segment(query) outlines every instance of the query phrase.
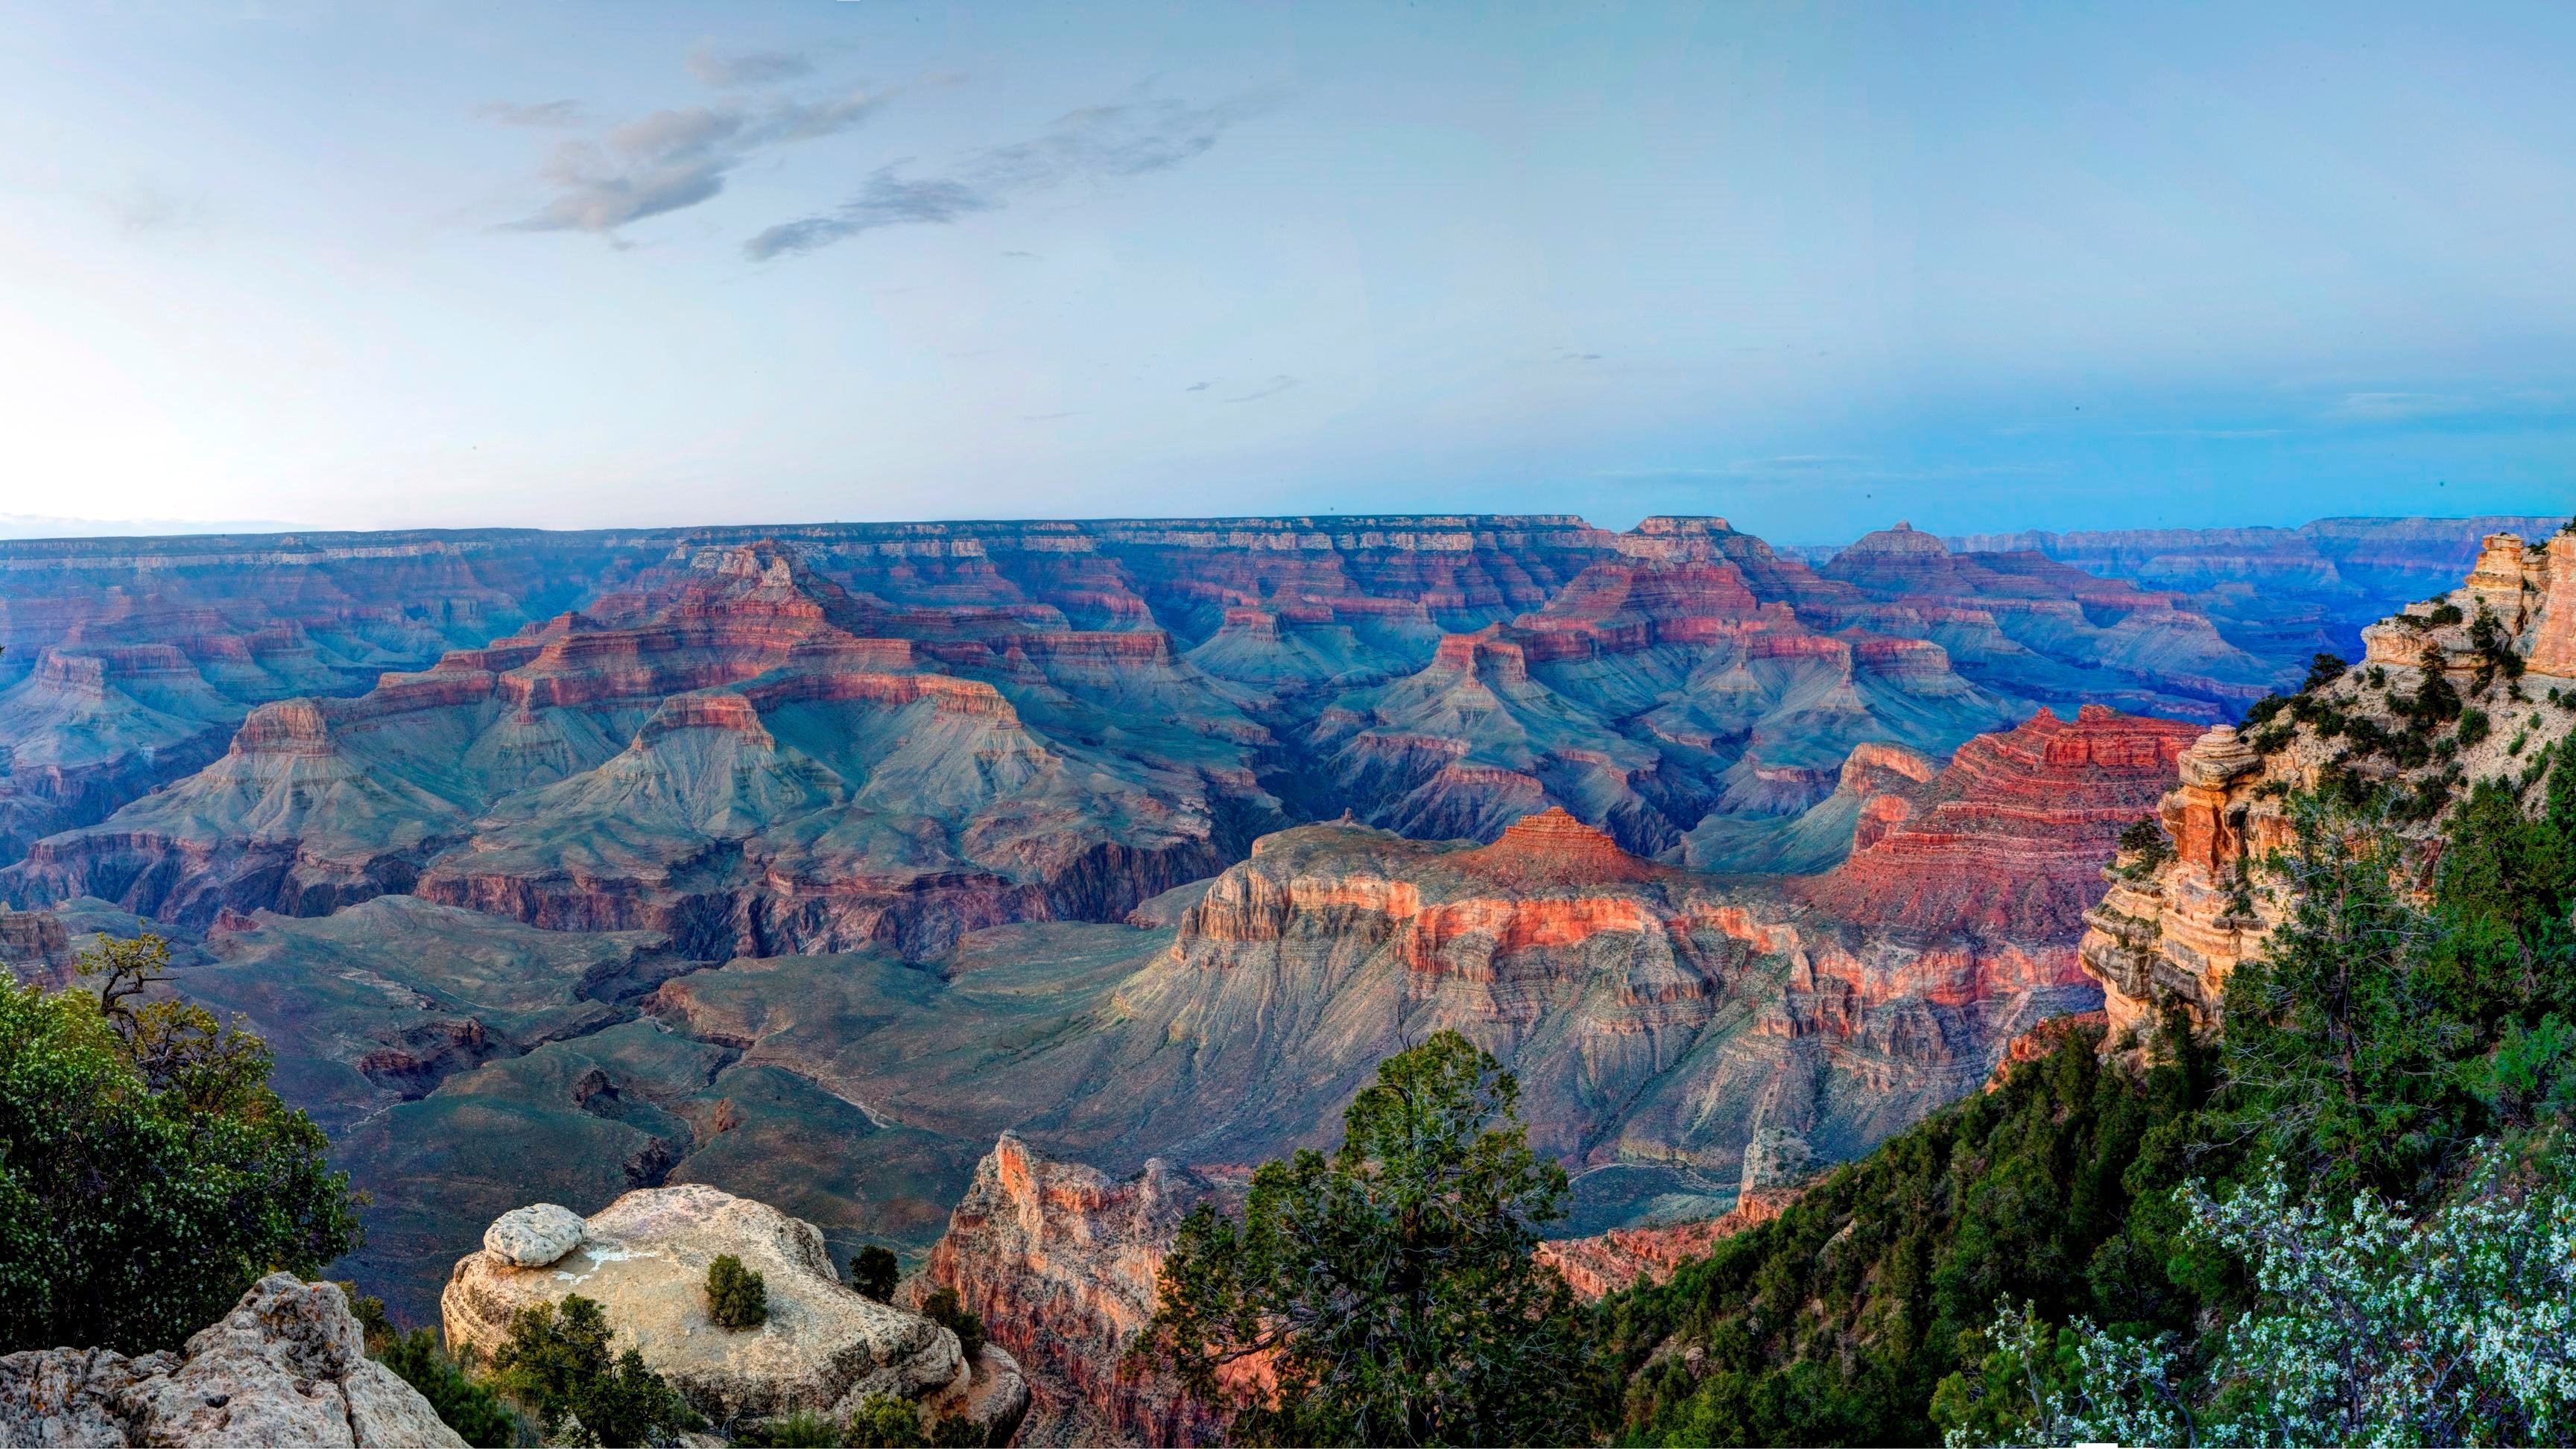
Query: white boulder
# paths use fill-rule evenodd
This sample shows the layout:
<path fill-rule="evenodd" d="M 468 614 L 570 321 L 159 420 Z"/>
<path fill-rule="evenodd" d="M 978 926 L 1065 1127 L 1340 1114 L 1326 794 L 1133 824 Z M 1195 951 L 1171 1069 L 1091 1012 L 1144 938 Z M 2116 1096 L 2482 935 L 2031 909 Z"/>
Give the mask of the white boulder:
<path fill-rule="evenodd" d="M 540 1203 L 506 1212 L 488 1227 L 483 1238 L 485 1250 L 504 1263 L 518 1267 L 532 1268 L 548 1266 L 563 1258 L 582 1242 L 587 1227 L 583 1218 L 567 1208 L 552 1203 Z"/>

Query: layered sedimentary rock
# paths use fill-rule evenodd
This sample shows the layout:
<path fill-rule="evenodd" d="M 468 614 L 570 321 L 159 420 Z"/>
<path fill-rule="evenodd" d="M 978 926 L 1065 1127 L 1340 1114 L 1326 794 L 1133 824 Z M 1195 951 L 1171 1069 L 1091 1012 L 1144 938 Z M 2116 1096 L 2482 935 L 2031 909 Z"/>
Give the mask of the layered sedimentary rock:
<path fill-rule="evenodd" d="M 2099 705 L 2085 705 L 2071 724 L 2042 709 L 2016 730 L 1979 737 L 1960 749 L 1948 767 L 1926 786 L 1880 793 L 1863 802 L 1850 859 L 1804 887 L 1810 898 L 1844 919 L 1928 932 L 1969 932 L 2034 940 L 2070 939 L 2082 931 L 2082 913 L 2098 891 L 2098 877 L 2122 830 L 2156 808 L 2197 730 L 2182 723 L 2117 714 Z"/>
<path fill-rule="evenodd" d="M 29 1445 L 334 1445 L 386 1449 L 465 1444 L 415 1389 L 365 1354 L 363 1333 L 337 1283 L 307 1283 L 279 1272 L 259 1280 L 227 1315 L 188 1339 L 184 1354 L 155 1353 L 132 1359 L 105 1349 L 29 1350 L 0 1357 L 0 1441 Z"/>
<path fill-rule="evenodd" d="M 67 978 L 74 962 L 69 937 L 61 918 L 51 912 L 19 912 L 0 908 L 0 966 L 21 981 L 57 985 Z"/>
<path fill-rule="evenodd" d="M 1860 540 L 1819 573 L 1714 519 L 1653 519 L 1618 535 L 1561 516 L 857 525 L 576 534 L 349 535 L 0 545 L 0 662 L 25 674 L 0 693 L 0 857 L 29 852 L 0 893 L 34 905 L 85 893 L 200 928 L 223 908 L 318 914 L 379 894 L 411 892 L 556 928 L 661 930 L 697 955 L 831 949 L 869 940 L 932 956 L 959 931 L 1018 918 L 1114 918 L 1141 898 L 1226 864 L 1261 828 L 1343 812 L 1409 834 L 1490 837 L 1527 810 L 1557 804 L 1641 853 L 1676 851 L 1705 822 L 1799 813 L 1828 795 L 1854 746 L 1886 742 L 1942 759 L 1964 739 L 2026 715 L 2031 701 L 2102 702 L 2216 719 L 2292 663 L 2237 652 L 2173 596 L 2087 576 L 2032 553 L 1957 555 L 1902 527 Z"/>
<path fill-rule="evenodd" d="M 2293 904 L 2262 868 L 2266 857 L 2296 841 L 2291 794 L 2313 788 L 2331 772 L 2374 783 L 2445 794 L 2463 780 L 2503 779 L 2527 794 L 2544 779 L 2554 742 L 2569 732 L 2571 712 L 2550 699 L 2576 682 L 2576 533 L 2560 531 L 2540 546 L 2508 533 L 2485 537 L 2464 583 L 2363 630 L 2364 664 L 2314 691 L 2258 734 L 2214 726 L 2179 758 L 2180 784 L 2160 801 L 2159 817 L 2170 846 L 2167 859 L 2123 858 L 2104 874 L 2109 887 L 2089 913 L 2080 951 L 2085 968 L 2104 985 L 2110 1043 L 2150 1029 L 2163 1003 L 2179 1004 L 2195 1022 L 2217 1018 L 2229 974 L 2262 950 Z M 2484 730 L 2477 739 L 2430 715 L 2416 704 L 2429 675 L 2447 683 L 2456 715 L 2463 697 Z M 2409 829 L 2428 839 L 2434 825 L 2421 819 Z M 2409 735 L 2424 753 L 2407 755 Z"/>
<path fill-rule="evenodd" d="M 381 900 L 317 923 L 266 915 L 209 939 L 224 964 L 196 969 L 206 1000 L 244 1009 L 289 1048 L 295 1088 L 346 1129 L 339 1151 L 379 1203 L 356 1271 L 399 1302 L 499 1212 L 537 1198 L 590 1212 L 625 1188 L 694 1179 L 771 1199 L 823 1226 L 843 1256 L 865 1240 L 928 1246 L 998 1132 L 1016 1129 L 1035 1151 L 1131 1175 L 1151 1156 L 1186 1164 L 1251 1162 L 1336 1138 L 1341 1107 L 1385 1055 L 1443 1026 L 1464 1030 L 1520 1073 L 1537 1143 L 1583 1170 L 1571 1232 L 1593 1233 L 1689 1202 L 1714 1216 L 1736 1200 L 1747 1151 L 1769 1137 L 1836 1161 L 1985 1080 L 2004 1044 L 2038 1018 L 2098 1003 L 2060 923 L 1932 925 L 1897 908 L 1842 915 L 1783 878 L 1721 879 L 1645 860 L 1561 811 L 1518 820 L 1493 844 L 1415 842 L 1349 822 L 1263 836 L 1245 863 L 1136 912 L 1136 924 L 1024 923 L 971 932 L 924 970 L 886 951 L 735 960 L 719 969 L 683 970 L 643 938 L 621 951 L 587 952 L 569 935 L 543 969 L 501 966 L 539 942 L 472 937 L 470 912 Z M 2113 749 L 2047 748 L 2041 736 L 2105 742 L 2153 728 L 2099 717 L 2019 733 L 2009 753 L 1976 752 L 1946 787 L 1919 756 L 1875 752 L 1852 773 L 1871 782 L 1873 845 L 1927 798 L 1956 800 L 1975 822 L 1951 859 L 2015 900 L 2108 859 L 2105 821 L 2079 816 L 2054 835 L 2031 825 L 2034 788 L 2080 803 L 2159 789 Z"/>
<path fill-rule="evenodd" d="M 1022 917 L 1120 915 L 1138 900 L 1214 869 L 1239 850 L 1227 833 L 1276 814 L 1254 781 L 1254 751 L 1267 735 L 1175 658 L 1161 633 L 1024 635 L 1016 621 L 911 614 L 849 593 L 775 547 L 700 548 L 584 612 L 385 683 L 359 699 L 279 701 L 252 712 L 221 762 L 97 825 L 38 843 L 10 887 L 31 900 L 90 894 L 194 924 L 229 908 L 311 916 L 392 891 L 511 916 L 552 929 L 661 931 L 699 958 L 879 941 L 932 955 L 960 930 Z"/>
<path fill-rule="evenodd" d="M 1159 1375 L 1122 1372 L 1121 1358 L 1156 1309 L 1158 1269 L 1185 1216 L 1203 1202 L 1237 1208 L 1243 1184 L 1239 1176 L 1214 1177 L 1151 1159 L 1137 1175 L 1120 1181 L 1082 1164 L 1048 1160 L 1007 1132 L 979 1167 L 920 1274 L 906 1282 L 906 1294 L 914 1303 L 934 1288 L 951 1288 L 1022 1365 L 1032 1381 L 1033 1407 L 1017 1442 L 1032 1444 L 1138 1442 L 1160 1444 L 1219 1442 L 1222 1422 Z"/>
<path fill-rule="evenodd" d="M 489 1355 L 503 1344 L 518 1310 L 579 1294 L 599 1303 L 619 1350 L 634 1348 L 702 1413 L 721 1423 L 808 1411 L 845 1417 L 872 1393 L 940 1404 L 949 1399 L 981 1405 L 998 1438 L 1026 1405 L 1026 1388 L 1007 1352 L 995 1349 L 968 1359 L 954 1333 L 910 1312 L 865 1298 L 841 1284 L 818 1229 L 761 1203 L 695 1184 L 629 1193 L 591 1217 L 555 1261 L 528 1265 L 486 1248 L 459 1260 L 440 1303 L 448 1345 Z M 709 1265 L 727 1253 L 764 1278 L 769 1316 L 751 1329 L 727 1329 L 709 1317 L 705 1286 Z"/>

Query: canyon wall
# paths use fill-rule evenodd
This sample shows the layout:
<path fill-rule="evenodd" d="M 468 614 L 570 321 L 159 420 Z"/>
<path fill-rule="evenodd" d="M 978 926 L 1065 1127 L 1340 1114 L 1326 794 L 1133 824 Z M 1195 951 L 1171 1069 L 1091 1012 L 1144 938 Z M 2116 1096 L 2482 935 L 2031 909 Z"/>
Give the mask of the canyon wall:
<path fill-rule="evenodd" d="M 2404 792 L 2431 789 L 2437 802 L 2461 783 L 2498 778 L 2527 796 L 2544 781 L 2553 746 L 2576 722 L 2576 706 L 2560 702 L 2576 684 L 2576 533 L 2560 529 L 2538 544 L 2509 533 L 2483 537 L 2463 583 L 2362 630 L 2361 665 L 2303 694 L 2257 728 L 2213 727 L 2179 757 L 2179 783 L 2158 805 L 2168 848 L 2158 857 L 2126 855 L 2104 873 L 2109 888 L 2089 913 L 2079 954 L 2104 989 L 2112 1041 L 2153 1030 L 2162 1003 L 2178 1003 L 2196 1023 L 2218 1018 L 2228 975 L 2260 951 L 2292 905 L 2262 862 L 2296 841 L 2291 795 L 2336 777 Z M 2417 812 L 2405 831 L 2429 843 L 2439 823 L 2433 812 Z M 2448 686 L 2447 705 L 2427 706 L 2426 686 L 2435 680 Z"/>

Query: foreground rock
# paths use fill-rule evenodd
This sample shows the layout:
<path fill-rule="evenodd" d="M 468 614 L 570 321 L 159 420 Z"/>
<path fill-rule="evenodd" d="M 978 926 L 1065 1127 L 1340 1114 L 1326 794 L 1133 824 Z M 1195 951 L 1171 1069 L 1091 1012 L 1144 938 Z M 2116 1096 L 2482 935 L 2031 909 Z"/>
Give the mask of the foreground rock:
<path fill-rule="evenodd" d="M 517 1310 L 577 1294 L 600 1303 L 620 1350 L 632 1346 L 701 1412 L 720 1423 L 808 1410 L 845 1416 L 871 1393 L 917 1400 L 932 1414 L 978 1409 L 981 1422 L 1015 1421 L 1028 1400 L 1025 1384 L 1008 1353 L 990 1348 L 970 1364 L 955 1334 L 914 1313 L 867 1300 L 839 1283 L 819 1229 L 768 1206 L 700 1184 L 629 1192 L 585 1221 L 579 1242 L 546 1266 L 518 1266 L 487 1247 L 458 1261 L 441 1303 L 448 1344 L 490 1355 L 504 1344 Z M 704 1286 L 713 1258 L 729 1252 L 766 1280 L 769 1318 L 753 1330 L 727 1331 L 708 1317 Z M 515 1247 L 524 1236 L 513 1228 L 502 1236 Z"/>
<path fill-rule="evenodd" d="M 1222 1421 L 1159 1376 L 1122 1374 L 1120 1360 L 1154 1311 L 1160 1265 L 1184 1218 L 1203 1201 L 1237 1206 L 1242 1180 L 1181 1169 L 1155 1158 L 1135 1177 L 1120 1182 L 1084 1164 L 1049 1161 L 1006 1132 L 980 1166 L 922 1274 L 908 1281 L 903 1294 L 915 1303 L 938 1287 L 952 1288 L 1027 1368 L 1034 1405 L 1016 1441 L 1023 1444 L 1214 1443 L 1221 1437 Z"/>
<path fill-rule="evenodd" d="M 278 1273 L 259 1280 L 228 1315 L 189 1339 L 184 1358 L 164 1351 L 132 1359 L 104 1349 L 31 1350 L 0 1357 L 0 1443 L 52 1445 L 247 1445 L 460 1446 L 464 1443 L 409 1384 L 365 1356 L 362 1331 L 339 1287 Z"/>

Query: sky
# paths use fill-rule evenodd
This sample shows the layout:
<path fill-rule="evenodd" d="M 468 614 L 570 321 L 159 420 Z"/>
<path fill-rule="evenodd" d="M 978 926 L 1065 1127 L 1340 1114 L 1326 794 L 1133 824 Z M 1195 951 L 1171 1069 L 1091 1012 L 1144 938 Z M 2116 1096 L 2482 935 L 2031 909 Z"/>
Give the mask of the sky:
<path fill-rule="evenodd" d="M 0 0 L 0 517 L 349 527 L 598 526 L 980 517 L 1469 512 L 1574 512 L 1616 528 L 1653 513 L 1715 513 L 1781 542 L 1836 542 L 1902 517 L 1934 531 L 2278 524 L 2357 513 L 2567 512 L 2576 495 L 2576 7 L 1286 3 L 913 5 L 883 0 L 521 0 L 499 5 L 417 0 Z"/>

